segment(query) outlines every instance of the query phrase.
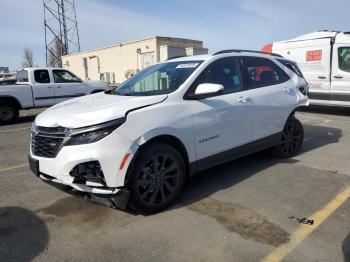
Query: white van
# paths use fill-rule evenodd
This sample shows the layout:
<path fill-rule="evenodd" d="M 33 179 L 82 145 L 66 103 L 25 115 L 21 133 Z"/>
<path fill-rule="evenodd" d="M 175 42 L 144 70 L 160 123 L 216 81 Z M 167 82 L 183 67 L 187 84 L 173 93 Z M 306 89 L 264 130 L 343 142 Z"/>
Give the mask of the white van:
<path fill-rule="evenodd" d="M 279 54 L 288 59 L 293 60 L 297 63 L 305 78 L 309 84 L 309 96 L 311 104 L 338 106 L 350 106 L 350 32 L 321 31 L 303 35 L 289 40 L 271 43 L 263 47 L 262 51 L 267 52 L 271 52 Z"/>

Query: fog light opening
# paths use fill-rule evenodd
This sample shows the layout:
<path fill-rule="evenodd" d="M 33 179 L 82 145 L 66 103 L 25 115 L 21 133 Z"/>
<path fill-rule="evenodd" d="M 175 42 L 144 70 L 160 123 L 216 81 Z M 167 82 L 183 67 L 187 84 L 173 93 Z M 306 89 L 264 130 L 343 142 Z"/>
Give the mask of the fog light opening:
<path fill-rule="evenodd" d="M 89 161 L 91 162 L 87 162 L 79 164 L 73 168 L 70 172 L 70 176 L 74 177 L 74 183 L 80 183 L 80 184 L 88 182 L 98 183 L 103 185 L 106 186 L 106 184 L 103 172 L 100 163 L 97 161 Z"/>

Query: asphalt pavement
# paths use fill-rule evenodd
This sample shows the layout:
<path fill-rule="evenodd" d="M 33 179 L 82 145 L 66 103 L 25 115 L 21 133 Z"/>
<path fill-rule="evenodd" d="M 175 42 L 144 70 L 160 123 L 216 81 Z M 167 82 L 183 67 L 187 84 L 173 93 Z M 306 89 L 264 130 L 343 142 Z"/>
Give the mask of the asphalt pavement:
<path fill-rule="evenodd" d="M 305 128 L 305 140 L 301 154 L 291 159 L 277 160 L 262 152 L 219 166 L 198 174 L 189 181 L 176 204 L 167 210 L 158 214 L 146 216 L 127 211 L 121 211 L 98 205 L 62 192 L 42 182 L 29 171 L 27 160 L 30 138 L 30 125 L 39 110 L 24 111 L 18 123 L 0 127 L 0 261 L 217 261 L 350 261 L 350 109 L 313 108 L 297 113 Z"/>

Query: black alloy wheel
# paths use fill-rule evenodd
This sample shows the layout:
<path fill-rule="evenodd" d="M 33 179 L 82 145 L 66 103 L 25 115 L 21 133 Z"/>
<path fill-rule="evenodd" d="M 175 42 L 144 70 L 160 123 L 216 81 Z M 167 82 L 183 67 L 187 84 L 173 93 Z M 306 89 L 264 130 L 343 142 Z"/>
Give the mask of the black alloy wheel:
<path fill-rule="evenodd" d="M 137 192 L 142 200 L 146 203 L 151 205 L 155 205 L 164 203 L 174 192 L 176 188 L 179 181 L 179 168 L 177 163 L 171 156 L 166 154 L 165 154 L 155 156 L 146 163 L 139 174 L 137 181 Z"/>
<path fill-rule="evenodd" d="M 280 145 L 276 146 L 273 150 L 273 155 L 278 158 L 285 158 L 294 156 L 299 152 L 301 148 L 303 143 L 304 135 L 303 127 L 299 120 L 297 120 L 294 116 L 289 118 L 284 128 L 281 139 Z"/>
<path fill-rule="evenodd" d="M 166 208 L 173 202 L 183 186 L 185 179 L 185 171 L 183 159 L 179 153 L 173 148 L 165 144 L 154 144 L 141 152 L 130 175 L 130 187 L 132 194 L 131 201 L 131 205 L 134 209 L 148 213 L 157 212 Z"/>

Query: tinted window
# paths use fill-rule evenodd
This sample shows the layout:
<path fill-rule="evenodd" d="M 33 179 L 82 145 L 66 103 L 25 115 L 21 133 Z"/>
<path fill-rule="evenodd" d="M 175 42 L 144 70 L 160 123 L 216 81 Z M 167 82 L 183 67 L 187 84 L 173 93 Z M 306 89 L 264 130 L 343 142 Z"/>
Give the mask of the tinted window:
<path fill-rule="evenodd" d="M 21 70 L 23 71 L 18 71 L 17 74 L 17 81 L 20 82 L 29 82 L 28 75 L 28 71 L 26 70 Z"/>
<path fill-rule="evenodd" d="M 274 85 L 285 82 L 289 79 L 288 75 L 279 67 L 272 61 L 270 59 L 257 57 L 243 57 L 244 64 L 244 68 L 245 68 L 248 80 L 248 88 L 256 88 L 265 86 Z"/>
<path fill-rule="evenodd" d="M 338 49 L 338 55 L 339 65 L 339 69 L 348 72 L 350 72 L 350 47 L 342 47 Z"/>
<path fill-rule="evenodd" d="M 301 71 L 295 62 L 294 62 L 287 60 L 278 59 L 279 62 L 283 64 L 283 65 L 287 67 L 294 72 L 299 76 L 304 78 L 304 77 Z"/>
<path fill-rule="evenodd" d="M 200 75 L 194 83 L 193 86 L 195 88 L 200 84 L 206 83 L 219 84 L 224 85 L 224 94 L 236 92 L 243 90 L 243 84 L 241 71 L 240 66 L 240 58 L 234 57 L 228 57 L 230 58 L 225 58 L 217 60 L 210 64 Z"/>
<path fill-rule="evenodd" d="M 53 70 L 53 74 L 54 80 L 56 83 L 66 83 L 77 82 L 81 82 L 81 80 L 77 77 L 71 73 L 65 70 Z"/>
<path fill-rule="evenodd" d="M 36 82 L 39 83 L 50 83 L 50 79 L 49 75 L 48 70 L 35 70 L 34 73 L 34 77 Z"/>

